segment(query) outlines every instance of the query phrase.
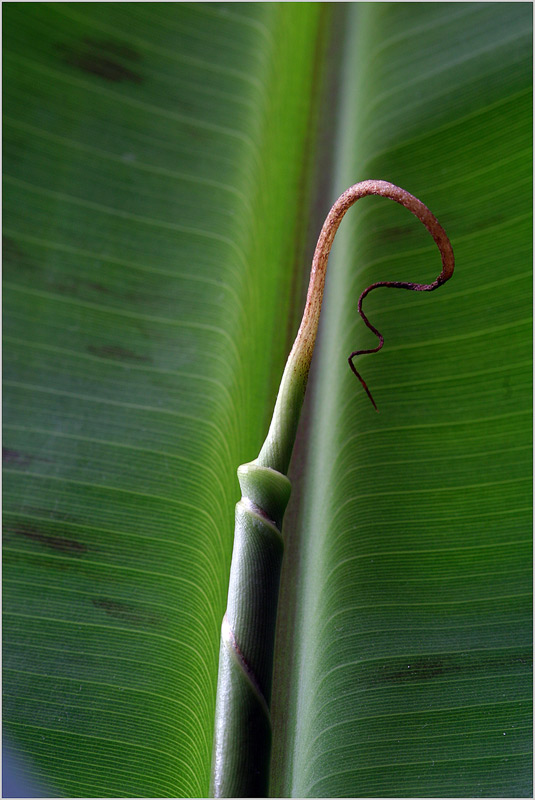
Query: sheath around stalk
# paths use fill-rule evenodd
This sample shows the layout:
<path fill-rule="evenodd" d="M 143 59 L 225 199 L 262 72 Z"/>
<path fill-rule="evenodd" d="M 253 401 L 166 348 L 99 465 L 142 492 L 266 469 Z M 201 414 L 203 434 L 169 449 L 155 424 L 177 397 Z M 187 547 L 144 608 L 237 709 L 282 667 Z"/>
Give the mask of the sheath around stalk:
<path fill-rule="evenodd" d="M 227 611 L 222 623 L 211 795 L 215 797 L 261 797 L 265 795 L 268 781 L 271 742 L 270 701 L 275 627 L 283 546 L 281 531 L 282 519 L 292 490 L 288 478 L 276 470 L 252 463 L 239 466 L 238 476 L 243 495 L 236 507 L 235 537 L 230 577 Z"/>
<path fill-rule="evenodd" d="M 442 259 L 442 270 L 433 283 L 423 284 L 400 281 L 382 281 L 369 286 L 360 296 L 358 310 L 366 325 L 380 340 L 374 349 L 355 351 L 349 357 L 350 367 L 361 382 L 375 408 L 376 404 L 365 382 L 354 366 L 353 359 L 361 354 L 378 352 L 383 345 L 383 337 L 369 321 L 362 310 L 362 300 L 376 288 L 399 288 L 416 291 L 434 291 L 453 275 L 454 257 L 448 237 L 436 219 L 422 202 L 404 190 L 388 182 L 368 180 L 354 185 L 341 195 L 331 209 L 322 228 L 314 256 L 303 319 L 285 367 L 268 434 L 257 459 L 237 469 L 243 498 L 237 503 L 234 547 L 231 568 L 227 611 L 222 623 L 211 790 L 214 797 L 267 797 L 271 743 L 270 702 L 275 629 L 283 545 L 281 533 L 282 519 L 290 494 L 290 483 L 285 474 L 288 469 L 306 388 L 309 370 L 317 332 L 328 258 L 333 239 L 345 213 L 359 199 L 367 195 L 379 195 L 393 200 L 411 211 L 425 226 L 438 246 Z"/>

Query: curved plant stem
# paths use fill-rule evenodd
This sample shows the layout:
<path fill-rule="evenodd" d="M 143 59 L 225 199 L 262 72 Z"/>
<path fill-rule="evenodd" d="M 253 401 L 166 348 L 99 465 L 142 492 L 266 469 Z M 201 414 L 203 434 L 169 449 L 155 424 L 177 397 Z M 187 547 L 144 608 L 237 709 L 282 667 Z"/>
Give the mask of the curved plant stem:
<path fill-rule="evenodd" d="M 439 248 L 442 260 L 442 271 L 431 284 L 385 281 L 372 284 L 363 291 L 358 302 L 358 310 L 365 323 L 380 340 L 374 349 L 355 351 L 348 357 L 350 367 L 361 382 L 377 411 L 377 407 L 366 384 L 354 366 L 353 359 L 359 355 L 379 351 L 385 342 L 382 335 L 368 320 L 362 309 L 363 299 L 374 289 L 382 287 L 432 292 L 453 275 L 454 259 L 451 245 L 442 227 L 423 203 L 403 189 L 385 181 L 367 180 L 354 185 L 341 195 L 331 209 L 322 228 L 314 254 L 306 303 L 301 325 L 286 364 L 268 434 L 257 459 L 238 468 L 238 476 L 243 496 L 236 506 L 236 523 L 227 610 L 222 624 L 211 789 L 214 797 L 262 797 L 267 795 L 271 743 L 270 704 L 274 638 L 283 545 L 281 525 L 292 487 L 286 475 L 292 452 L 318 328 L 328 258 L 335 234 L 347 210 L 361 197 L 372 194 L 387 197 L 406 207 L 425 225 Z"/>

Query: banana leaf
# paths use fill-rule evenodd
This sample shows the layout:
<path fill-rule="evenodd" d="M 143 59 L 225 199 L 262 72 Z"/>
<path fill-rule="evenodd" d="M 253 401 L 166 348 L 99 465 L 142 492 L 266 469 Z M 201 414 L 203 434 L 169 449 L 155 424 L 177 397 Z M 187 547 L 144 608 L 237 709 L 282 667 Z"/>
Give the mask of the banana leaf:
<path fill-rule="evenodd" d="M 238 465 L 256 456 L 267 429 L 286 355 L 297 329 L 315 237 L 333 200 L 350 184 L 367 177 L 394 181 L 425 201 L 449 234 L 458 261 L 453 281 L 432 296 L 375 292 L 365 310 L 386 337 L 384 351 L 359 362 L 381 412 L 377 415 L 347 367 L 347 355 L 372 340 L 355 311 L 358 294 L 374 280 L 430 281 L 439 270 L 430 238 L 403 208 L 369 197 L 344 219 L 331 258 L 320 339 L 291 473 L 294 490 L 287 518 L 273 695 L 274 744 L 270 793 L 279 796 L 531 796 L 531 17 L 529 3 L 391 3 L 11 3 L 4 6 L 4 739 L 18 778 L 37 783 L 46 796 L 207 796 L 210 772 L 220 623 L 226 603 Z"/>

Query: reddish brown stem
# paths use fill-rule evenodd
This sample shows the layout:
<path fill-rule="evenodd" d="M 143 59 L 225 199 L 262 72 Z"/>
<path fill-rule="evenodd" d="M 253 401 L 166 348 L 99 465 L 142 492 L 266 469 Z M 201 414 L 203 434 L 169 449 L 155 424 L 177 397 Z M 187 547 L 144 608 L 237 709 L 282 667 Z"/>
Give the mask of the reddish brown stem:
<path fill-rule="evenodd" d="M 358 311 L 367 326 L 379 339 L 379 345 L 372 349 L 355 351 L 348 357 L 349 365 L 362 384 L 376 410 L 378 410 L 370 391 L 362 377 L 354 366 L 353 359 L 359 355 L 378 352 L 384 344 L 383 336 L 369 321 L 362 309 L 362 301 L 373 289 L 381 287 L 398 288 L 416 291 L 432 291 L 444 283 L 452 276 L 454 269 L 454 255 L 448 237 L 436 218 L 422 202 L 405 190 L 385 181 L 366 180 L 354 185 L 341 195 L 332 207 L 322 228 L 314 256 L 307 299 L 303 321 L 294 346 L 294 350 L 304 352 L 309 363 L 314 343 L 321 304 L 327 262 L 334 236 L 345 213 L 360 198 L 367 195 L 377 195 L 387 197 L 404 206 L 422 222 L 432 236 L 440 251 L 442 262 L 442 271 L 432 283 L 428 284 L 394 281 L 376 282 L 365 289 L 358 300 Z"/>
<path fill-rule="evenodd" d="M 452 276 L 454 269 L 454 257 L 452 247 L 444 230 L 436 218 L 422 202 L 405 190 L 389 182 L 377 180 L 365 180 L 350 187 L 337 200 L 332 207 L 323 225 L 314 254 L 306 303 L 302 322 L 289 359 L 295 356 L 308 370 L 316 336 L 328 258 L 336 232 L 347 210 L 359 199 L 368 195 L 376 195 L 386 197 L 404 206 L 420 220 L 432 236 L 440 252 L 442 261 L 442 271 L 432 284 L 420 284 L 405 282 L 377 282 L 366 288 L 359 299 L 358 310 L 365 323 L 381 340 L 377 348 L 353 352 L 349 358 L 350 366 L 362 383 L 375 407 L 374 402 L 365 383 L 353 365 L 352 359 L 361 354 L 377 352 L 383 346 L 383 337 L 371 324 L 362 310 L 362 300 L 373 289 L 381 286 L 421 291 L 432 291 L 444 283 Z"/>

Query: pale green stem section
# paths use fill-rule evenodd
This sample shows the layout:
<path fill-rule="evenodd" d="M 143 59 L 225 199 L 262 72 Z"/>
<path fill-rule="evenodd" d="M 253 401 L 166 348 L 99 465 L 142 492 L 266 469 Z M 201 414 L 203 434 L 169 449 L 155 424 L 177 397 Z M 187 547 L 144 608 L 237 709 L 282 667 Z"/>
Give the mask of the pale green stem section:
<path fill-rule="evenodd" d="M 243 497 L 236 506 L 236 521 L 227 610 L 222 625 L 212 773 L 212 792 L 215 797 L 267 797 L 271 741 L 270 702 L 274 639 L 283 544 L 281 533 L 282 521 L 291 488 L 286 475 L 293 448 L 319 323 L 328 257 L 337 230 L 345 213 L 358 199 L 367 195 L 379 195 L 390 198 L 409 209 L 428 229 L 440 249 L 443 270 L 432 284 L 378 283 L 364 291 L 359 302 L 359 312 L 363 297 L 373 288 L 384 285 L 430 292 L 450 278 L 454 267 L 453 253 L 448 238 L 436 219 L 424 204 L 404 190 L 388 182 L 368 180 L 354 185 L 341 195 L 331 209 L 322 228 L 314 254 L 304 315 L 295 341 L 284 370 L 269 432 L 257 459 L 237 469 Z M 383 340 L 362 314 L 367 326 Z"/>

